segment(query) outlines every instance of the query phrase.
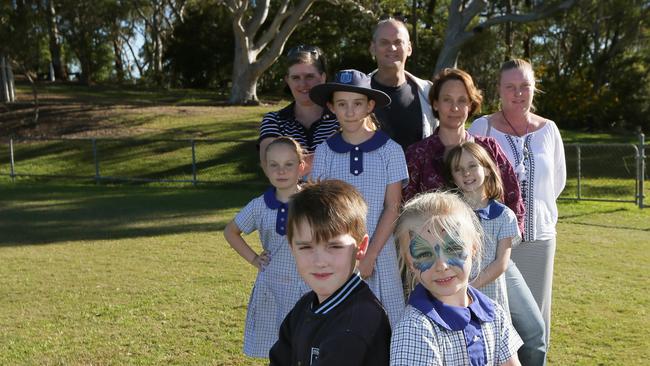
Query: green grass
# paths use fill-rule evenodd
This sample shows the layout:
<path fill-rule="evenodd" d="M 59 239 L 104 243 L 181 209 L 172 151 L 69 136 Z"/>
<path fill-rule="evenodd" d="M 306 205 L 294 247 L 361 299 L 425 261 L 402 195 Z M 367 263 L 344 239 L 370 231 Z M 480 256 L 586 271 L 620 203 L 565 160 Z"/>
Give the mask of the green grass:
<path fill-rule="evenodd" d="M 250 190 L 143 187 L 133 186 L 74 186 L 14 184 L 0 184 L 0 264 L 0 364 L 194 364 L 235 365 L 264 364 L 245 357 L 241 351 L 246 306 L 255 272 L 227 244 L 220 233 L 223 227 L 248 200 L 259 193 Z M 646 340 L 650 333 L 648 279 L 647 269 L 650 265 L 650 211 L 638 209 L 631 204 L 561 202 L 555 274 L 552 345 L 549 360 L 550 365 L 616 365 L 641 364 L 650 357 Z M 258 247 L 257 235 L 247 237 Z"/>
<path fill-rule="evenodd" d="M 0 364 L 179 364 L 248 365 L 251 361 L 241 355 L 242 328 L 248 296 L 255 274 L 223 240 L 220 232 L 242 204 L 251 198 L 252 191 L 195 189 L 179 190 L 150 187 L 76 187 L 12 185 L 1 185 L 0 190 L 0 225 L 3 229 L 0 246 Z"/>
<path fill-rule="evenodd" d="M 199 178 L 222 183 L 216 186 L 128 185 L 93 185 L 92 179 L 42 183 L 33 179 L 19 178 L 12 184 L 7 176 L 0 176 L 0 341 L 0 365 L 79 365 L 167 364 L 190 365 L 261 365 L 265 362 L 246 358 L 241 352 L 245 311 L 255 273 L 227 244 L 220 231 L 244 204 L 261 193 L 263 179 L 259 171 L 254 141 L 262 114 L 280 105 L 252 107 L 216 107 L 224 98 L 216 93 L 200 91 L 160 91 L 123 88 L 48 85 L 41 88 L 44 105 L 62 99 L 64 104 L 92 104 L 90 115 L 83 115 L 70 127 L 93 136 L 125 136 L 143 138 L 189 138 L 245 140 L 218 144 L 199 142 L 196 149 Z M 630 203 L 616 203 L 561 201 L 555 274 L 550 365 L 641 365 L 650 358 L 647 340 L 650 335 L 648 276 L 650 265 L 650 210 L 640 210 Z M 106 139 L 98 141 L 101 175 L 178 178 L 184 179 L 191 175 L 189 146 L 174 144 L 144 144 Z M 64 144 L 36 142 L 16 146 L 17 172 L 60 173 L 94 176 L 95 169 L 88 141 L 77 141 Z M 614 154 L 596 149 L 597 158 L 585 168 L 583 194 L 628 198 L 634 191 L 625 167 L 629 160 L 605 160 Z M 562 132 L 566 142 L 630 142 L 629 137 Z M 575 175 L 570 174 L 565 197 L 571 197 L 575 189 Z M 0 174 L 8 174 L 8 159 L 1 158 Z M 76 119 L 76 110 L 64 112 L 66 118 Z M 5 145 L 0 145 L 0 157 L 9 155 Z M 246 238 L 259 248 L 256 234 Z M 613 178 L 597 178 L 602 172 L 609 173 Z M 567 153 L 569 168 L 573 161 L 572 152 Z"/>

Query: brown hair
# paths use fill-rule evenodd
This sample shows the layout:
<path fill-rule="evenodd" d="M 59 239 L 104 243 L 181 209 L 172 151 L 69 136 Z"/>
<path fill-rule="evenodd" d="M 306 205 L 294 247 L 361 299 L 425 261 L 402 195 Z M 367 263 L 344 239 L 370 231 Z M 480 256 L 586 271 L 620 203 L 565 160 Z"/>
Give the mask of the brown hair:
<path fill-rule="evenodd" d="M 339 180 L 324 180 L 319 182 L 306 184 L 299 192 L 293 195 L 289 202 L 289 207 L 287 227 L 287 237 L 291 246 L 298 223 L 306 221 L 311 228 L 313 241 L 324 242 L 339 235 L 350 234 L 359 244 L 367 233 L 366 228 L 367 205 L 363 197 L 354 186 Z"/>
<path fill-rule="evenodd" d="M 307 64 L 315 66 L 320 74 L 327 73 L 327 60 L 322 50 L 316 46 L 310 46 L 301 44 L 290 49 L 287 54 L 286 59 L 286 64 L 287 74 L 290 67 L 296 64 Z"/>
<path fill-rule="evenodd" d="M 488 199 L 492 199 L 503 200 L 504 191 L 503 184 L 500 173 L 495 163 L 492 158 L 482 146 L 474 142 L 467 141 L 456 146 L 449 151 L 445 159 L 445 171 L 448 180 L 451 185 L 455 185 L 452 172 L 458 168 L 459 162 L 463 151 L 466 151 L 470 154 L 475 157 L 479 164 L 490 173 L 486 175 L 483 189 Z"/>
<path fill-rule="evenodd" d="M 463 83 L 468 94 L 471 104 L 469 112 L 469 116 L 472 116 L 475 112 L 480 111 L 483 98 L 480 90 L 475 85 L 471 76 L 466 72 L 460 69 L 454 68 L 445 68 L 438 73 L 432 80 L 433 84 L 428 95 L 430 105 L 433 105 L 433 102 L 438 100 L 443 84 L 450 80 L 458 80 Z M 433 113 L 436 118 L 440 118 L 438 113 L 434 108 Z"/>
<path fill-rule="evenodd" d="M 292 149 L 292 151 L 297 155 L 299 163 L 300 162 L 304 161 L 303 149 L 298 142 L 294 139 L 290 137 L 286 136 L 280 136 L 271 141 L 266 147 L 265 152 L 265 156 L 268 156 L 268 152 L 269 152 L 272 146 L 279 145 L 283 145 L 287 146 Z"/>

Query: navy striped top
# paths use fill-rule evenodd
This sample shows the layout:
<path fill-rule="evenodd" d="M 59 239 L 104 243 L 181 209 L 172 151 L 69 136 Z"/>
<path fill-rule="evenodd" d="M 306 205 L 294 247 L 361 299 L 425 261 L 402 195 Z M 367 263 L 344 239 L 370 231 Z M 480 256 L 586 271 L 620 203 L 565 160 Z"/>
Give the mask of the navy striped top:
<path fill-rule="evenodd" d="M 306 153 L 313 153 L 317 146 L 339 130 L 339 124 L 334 114 L 325 108 L 320 119 L 312 124 L 307 130 L 300 122 L 296 121 L 294 112 L 295 102 L 294 102 L 279 111 L 267 113 L 263 118 L 260 128 L 260 134 L 258 140 L 258 150 L 259 144 L 263 139 L 271 137 L 288 136 L 294 138 L 303 148 Z"/>

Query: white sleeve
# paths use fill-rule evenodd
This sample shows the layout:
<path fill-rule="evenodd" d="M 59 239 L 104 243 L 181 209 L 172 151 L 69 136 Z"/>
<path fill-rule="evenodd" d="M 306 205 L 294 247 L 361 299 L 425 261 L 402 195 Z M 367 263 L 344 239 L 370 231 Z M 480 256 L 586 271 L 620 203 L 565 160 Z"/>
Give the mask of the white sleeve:
<path fill-rule="evenodd" d="M 488 120 L 486 116 L 482 116 L 473 121 L 468 131 L 470 134 L 478 136 L 487 136 L 487 132 Z"/>
<path fill-rule="evenodd" d="M 564 148 L 562 139 L 558 128 L 555 123 L 553 123 L 554 143 L 555 141 L 554 152 L 554 162 L 555 166 L 554 179 L 554 188 L 555 198 L 557 199 L 561 193 L 565 186 L 566 182 L 566 164 Z"/>

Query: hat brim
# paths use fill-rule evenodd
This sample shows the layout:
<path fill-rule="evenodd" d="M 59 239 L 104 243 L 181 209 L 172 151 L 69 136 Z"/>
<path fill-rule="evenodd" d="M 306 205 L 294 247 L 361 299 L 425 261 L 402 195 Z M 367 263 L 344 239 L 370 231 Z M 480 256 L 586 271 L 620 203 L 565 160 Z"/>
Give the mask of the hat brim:
<path fill-rule="evenodd" d="M 370 99 L 375 100 L 375 108 L 381 108 L 391 104 L 391 99 L 387 94 L 379 90 L 337 83 L 330 82 L 322 84 L 312 87 L 309 94 L 311 100 L 320 106 L 327 107 L 327 103 L 330 102 L 333 92 L 340 91 L 353 92 L 365 95 Z"/>

